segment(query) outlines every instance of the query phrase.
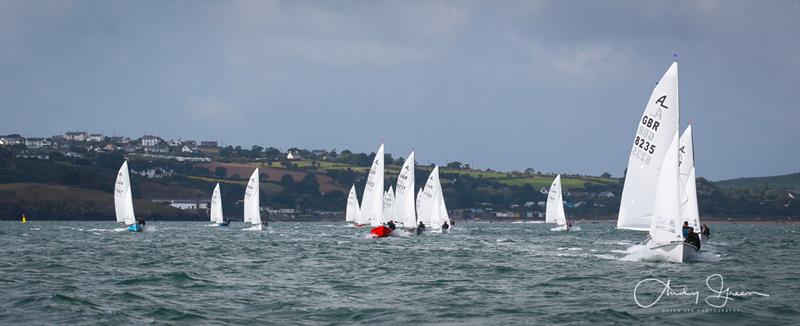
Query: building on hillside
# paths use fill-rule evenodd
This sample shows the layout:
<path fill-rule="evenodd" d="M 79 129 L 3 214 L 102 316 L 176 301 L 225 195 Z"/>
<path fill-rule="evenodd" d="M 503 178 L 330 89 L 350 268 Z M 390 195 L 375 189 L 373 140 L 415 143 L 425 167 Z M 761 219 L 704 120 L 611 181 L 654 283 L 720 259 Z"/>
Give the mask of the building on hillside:
<path fill-rule="evenodd" d="M 41 148 L 50 147 L 51 144 L 49 140 L 45 138 L 26 138 L 25 141 L 25 146 L 29 148 Z"/>
<path fill-rule="evenodd" d="M 546 188 L 544 187 L 540 189 L 540 193 L 543 194 L 547 195 L 548 193 L 549 195 L 549 190 Z"/>
<path fill-rule="evenodd" d="M 161 153 L 161 154 L 165 153 L 169 153 L 169 148 L 164 146 L 157 146 L 153 147 L 145 147 L 144 149 L 145 153 Z"/>
<path fill-rule="evenodd" d="M 25 140 L 24 138 L 19 135 L 8 135 L 6 136 L 1 136 L 0 139 L 0 145 L 6 145 L 10 146 L 13 145 L 24 144 Z"/>
<path fill-rule="evenodd" d="M 141 145 L 145 147 L 154 147 L 159 145 L 162 141 L 159 137 L 151 135 L 146 135 L 141 138 Z"/>
<path fill-rule="evenodd" d="M 103 134 L 91 134 L 87 137 L 87 141 L 97 142 L 101 142 L 105 141 L 105 137 L 106 138 Z"/>
<path fill-rule="evenodd" d="M 218 145 L 217 141 L 201 141 L 201 145 L 199 146 L 204 147 L 214 148 L 218 147 Z"/>
<path fill-rule="evenodd" d="M 300 153 L 296 152 L 291 151 L 287 154 L 286 159 L 289 160 L 300 160 L 302 159 L 299 154 Z"/>
<path fill-rule="evenodd" d="M 177 147 L 182 145 L 182 141 L 178 139 L 172 139 L 167 142 L 167 144 L 168 146 L 173 147 Z"/>
<path fill-rule="evenodd" d="M 64 135 L 65 139 L 69 141 L 87 141 L 89 134 L 88 136 L 87 132 L 82 131 L 79 131 L 75 132 L 66 132 Z"/>
<path fill-rule="evenodd" d="M 188 146 L 184 145 L 181 150 L 182 153 L 186 153 L 190 154 L 195 152 L 190 148 Z"/>
<path fill-rule="evenodd" d="M 205 210 L 209 209 L 210 205 L 210 201 L 196 200 L 174 199 L 155 199 L 151 201 L 155 203 L 165 204 L 169 205 L 169 206 L 183 210 Z"/>
<path fill-rule="evenodd" d="M 104 150 L 109 152 L 114 151 L 115 151 L 119 148 L 118 147 L 110 143 L 102 147 L 103 149 Z"/>

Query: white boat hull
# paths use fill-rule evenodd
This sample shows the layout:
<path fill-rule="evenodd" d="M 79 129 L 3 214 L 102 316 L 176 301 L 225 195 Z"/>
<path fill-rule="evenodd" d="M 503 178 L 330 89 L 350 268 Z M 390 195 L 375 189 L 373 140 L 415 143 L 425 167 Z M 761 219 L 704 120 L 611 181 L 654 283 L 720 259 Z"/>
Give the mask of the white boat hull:
<path fill-rule="evenodd" d="M 681 241 L 677 241 L 665 244 L 655 244 L 651 242 L 648 243 L 649 258 L 657 260 L 661 260 L 678 263 L 682 263 L 696 260 L 698 251 L 700 251 L 695 246 L 689 243 Z"/>

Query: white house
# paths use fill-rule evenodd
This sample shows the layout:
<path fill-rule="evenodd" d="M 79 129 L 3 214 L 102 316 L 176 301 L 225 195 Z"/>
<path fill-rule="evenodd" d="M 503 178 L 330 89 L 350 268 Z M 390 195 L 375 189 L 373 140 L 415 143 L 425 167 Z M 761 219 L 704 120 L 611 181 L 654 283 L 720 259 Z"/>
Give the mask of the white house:
<path fill-rule="evenodd" d="M 168 141 L 168 146 L 174 147 L 181 146 L 182 144 L 181 140 L 176 139 L 172 139 Z"/>
<path fill-rule="evenodd" d="M 25 142 L 26 147 L 31 148 L 40 148 L 49 147 L 51 143 L 48 139 L 42 138 L 27 138 L 26 137 Z"/>
<path fill-rule="evenodd" d="M 187 146 L 183 146 L 181 151 L 184 153 L 193 153 L 193 151 Z"/>
<path fill-rule="evenodd" d="M 101 134 L 90 134 L 87 139 L 87 141 L 97 142 L 101 142 L 105 140 L 105 136 Z"/>
<path fill-rule="evenodd" d="M 299 154 L 299 153 L 290 151 L 287 155 L 287 160 L 300 160 L 301 158 Z"/>
<path fill-rule="evenodd" d="M 69 141 L 87 141 L 89 135 L 85 132 L 81 131 L 79 132 L 67 132 L 64 134 L 64 138 Z"/>
<path fill-rule="evenodd" d="M 141 138 L 141 145 L 147 147 L 153 147 L 158 145 L 161 141 L 160 137 L 150 135 L 146 135 Z"/>
<path fill-rule="evenodd" d="M 8 135 L 10 136 L 6 136 L 0 137 L 0 145 L 11 145 L 24 144 L 25 139 L 17 135 Z"/>

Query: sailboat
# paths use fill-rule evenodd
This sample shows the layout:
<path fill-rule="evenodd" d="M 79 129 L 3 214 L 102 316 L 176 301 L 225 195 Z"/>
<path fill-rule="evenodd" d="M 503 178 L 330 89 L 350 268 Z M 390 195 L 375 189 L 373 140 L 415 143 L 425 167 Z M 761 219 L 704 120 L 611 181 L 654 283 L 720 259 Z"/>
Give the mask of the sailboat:
<path fill-rule="evenodd" d="M 359 220 L 361 215 L 361 211 L 356 192 L 354 184 L 350 190 L 347 203 L 345 216 L 346 218 L 346 222 L 355 224 Z"/>
<path fill-rule="evenodd" d="M 259 171 L 257 167 L 249 179 L 246 189 L 244 200 L 244 223 L 250 223 L 251 227 L 244 230 L 262 230 L 262 222 L 260 214 L 260 194 Z"/>
<path fill-rule="evenodd" d="M 211 200 L 210 215 L 211 226 L 216 226 L 225 227 L 230 224 L 224 220 L 222 208 L 222 202 L 219 183 L 217 183 L 213 191 Z"/>
<path fill-rule="evenodd" d="M 143 223 L 137 223 L 134 212 L 133 205 L 132 194 L 129 175 L 128 165 L 126 160 L 119 169 L 116 180 L 114 197 L 115 207 L 116 221 L 126 225 L 128 231 L 135 232 L 142 232 L 144 228 Z"/>
<path fill-rule="evenodd" d="M 416 229 L 417 225 L 415 207 L 415 199 L 414 195 L 415 187 L 415 153 L 412 151 L 404 163 L 398 176 L 395 191 L 395 198 L 394 202 L 396 218 L 405 230 Z"/>
<path fill-rule="evenodd" d="M 644 112 L 638 123 L 637 131 L 629 159 L 619 211 L 617 228 L 650 232 L 645 245 L 651 257 L 657 257 L 674 262 L 682 262 L 694 259 L 697 248 L 683 241 L 681 229 L 681 192 L 678 162 L 678 139 L 679 112 L 678 89 L 678 65 L 677 60 L 669 67 L 652 92 Z"/>
<path fill-rule="evenodd" d="M 390 186 L 389 190 L 386 191 L 384 195 L 384 204 L 383 223 L 391 221 L 396 221 L 394 201 L 395 197 L 395 193 L 392 186 Z"/>
<path fill-rule="evenodd" d="M 435 232 L 447 232 L 441 227 L 446 223 L 450 223 L 449 217 L 447 211 L 440 182 L 438 166 L 435 166 L 428 178 L 424 188 L 420 191 L 421 193 L 418 203 L 418 216 L 421 222 L 427 226 L 427 228 Z"/>
<path fill-rule="evenodd" d="M 685 221 L 688 221 L 689 225 L 700 235 L 701 241 L 701 246 L 708 242 L 708 237 L 701 235 L 701 226 L 699 218 L 699 212 L 696 187 L 696 177 L 694 160 L 692 127 L 690 124 L 682 134 L 680 138 L 679 161 L 680 159 L 680 175 L 681 183 L 685 197 L 682 201 L 681 208 L 681 215 Z"/>
<path fill-rule="evenodd" d="M 554 223 L 558 225 L 559 229 L 567 231 L 570 227 L 567 223 L 564 209 L 561 185 L 561 178 L 559 173 L 553 181 L 549 190 L 546 206 L 545 223 Z"/>
<path fill-rule="evenodd" d="M 382 143 L 372 163 L 363 193 L 361 210 L 362 210 L 362 222 L 366 222 L 375 227 L 381 226 L 384 220 L 383 214 L 384 202 L 384 146 Z M 357 223 L 362 225 L 367 223 Z"/>

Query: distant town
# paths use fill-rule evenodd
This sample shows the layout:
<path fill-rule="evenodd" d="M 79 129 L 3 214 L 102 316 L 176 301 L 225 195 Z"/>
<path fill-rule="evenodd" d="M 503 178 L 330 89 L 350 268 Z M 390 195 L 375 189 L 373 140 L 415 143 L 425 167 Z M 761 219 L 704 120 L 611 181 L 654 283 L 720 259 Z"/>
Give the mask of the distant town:
<path fill-rule="evenodd" d="M 263 212 L 276 219 L 291 220 L 341 219 L 350 185 L 355 185 L 360 198 L 368 169 L 375 154 L 320 149 L 312 150 L 293 148 L 282 150 L 272 147 L 253 146 L 247 149 L 237 146 L 220 146 L 216 140 L 165 139 L 154 134 L 133 138 L 80 131 L 70 131 L 47 138 L 36 138 L 15 134 L 0 136 L 0 218 L 12 219 L 21 214 L 38 215 L 46 219 L 113 219 L 113 203 L 111 192 L 116 171 L 123 160 L 129 159 L 138 215 L 164 219 L 200 220 L 207 216 L 211 191 L 216 181 L 222 185 L 225 216 L 241 216 L 241 201 L 245 179 L 258 165 L 261 175 Z M 554 175 L 532 169 L 505 172 L 474 169 L 468 164 L 456 161 L 441 165 L 441 178 L 449 213 L 458 219 L 542 220 L 547 192 Z M 736 186 L 736 180 L 714 183 L 698 177 L 698 189 L 701 212 L 705 215 L 729 218 L 774 218 L 800 216 L 797 200 L 799 173 L 771 179 L 762 184 L 755 180 L 745 186 Z M 574 219 L 598 220 L 616 218 L 623 181 L 605 172 L 602 176 L 562 175 L 567 215 Z M 393 185 L 404 158 L 385 154 L 387 186 Z M 432 166 L 417 164 L 416 189 L 423 185 Z"/>

